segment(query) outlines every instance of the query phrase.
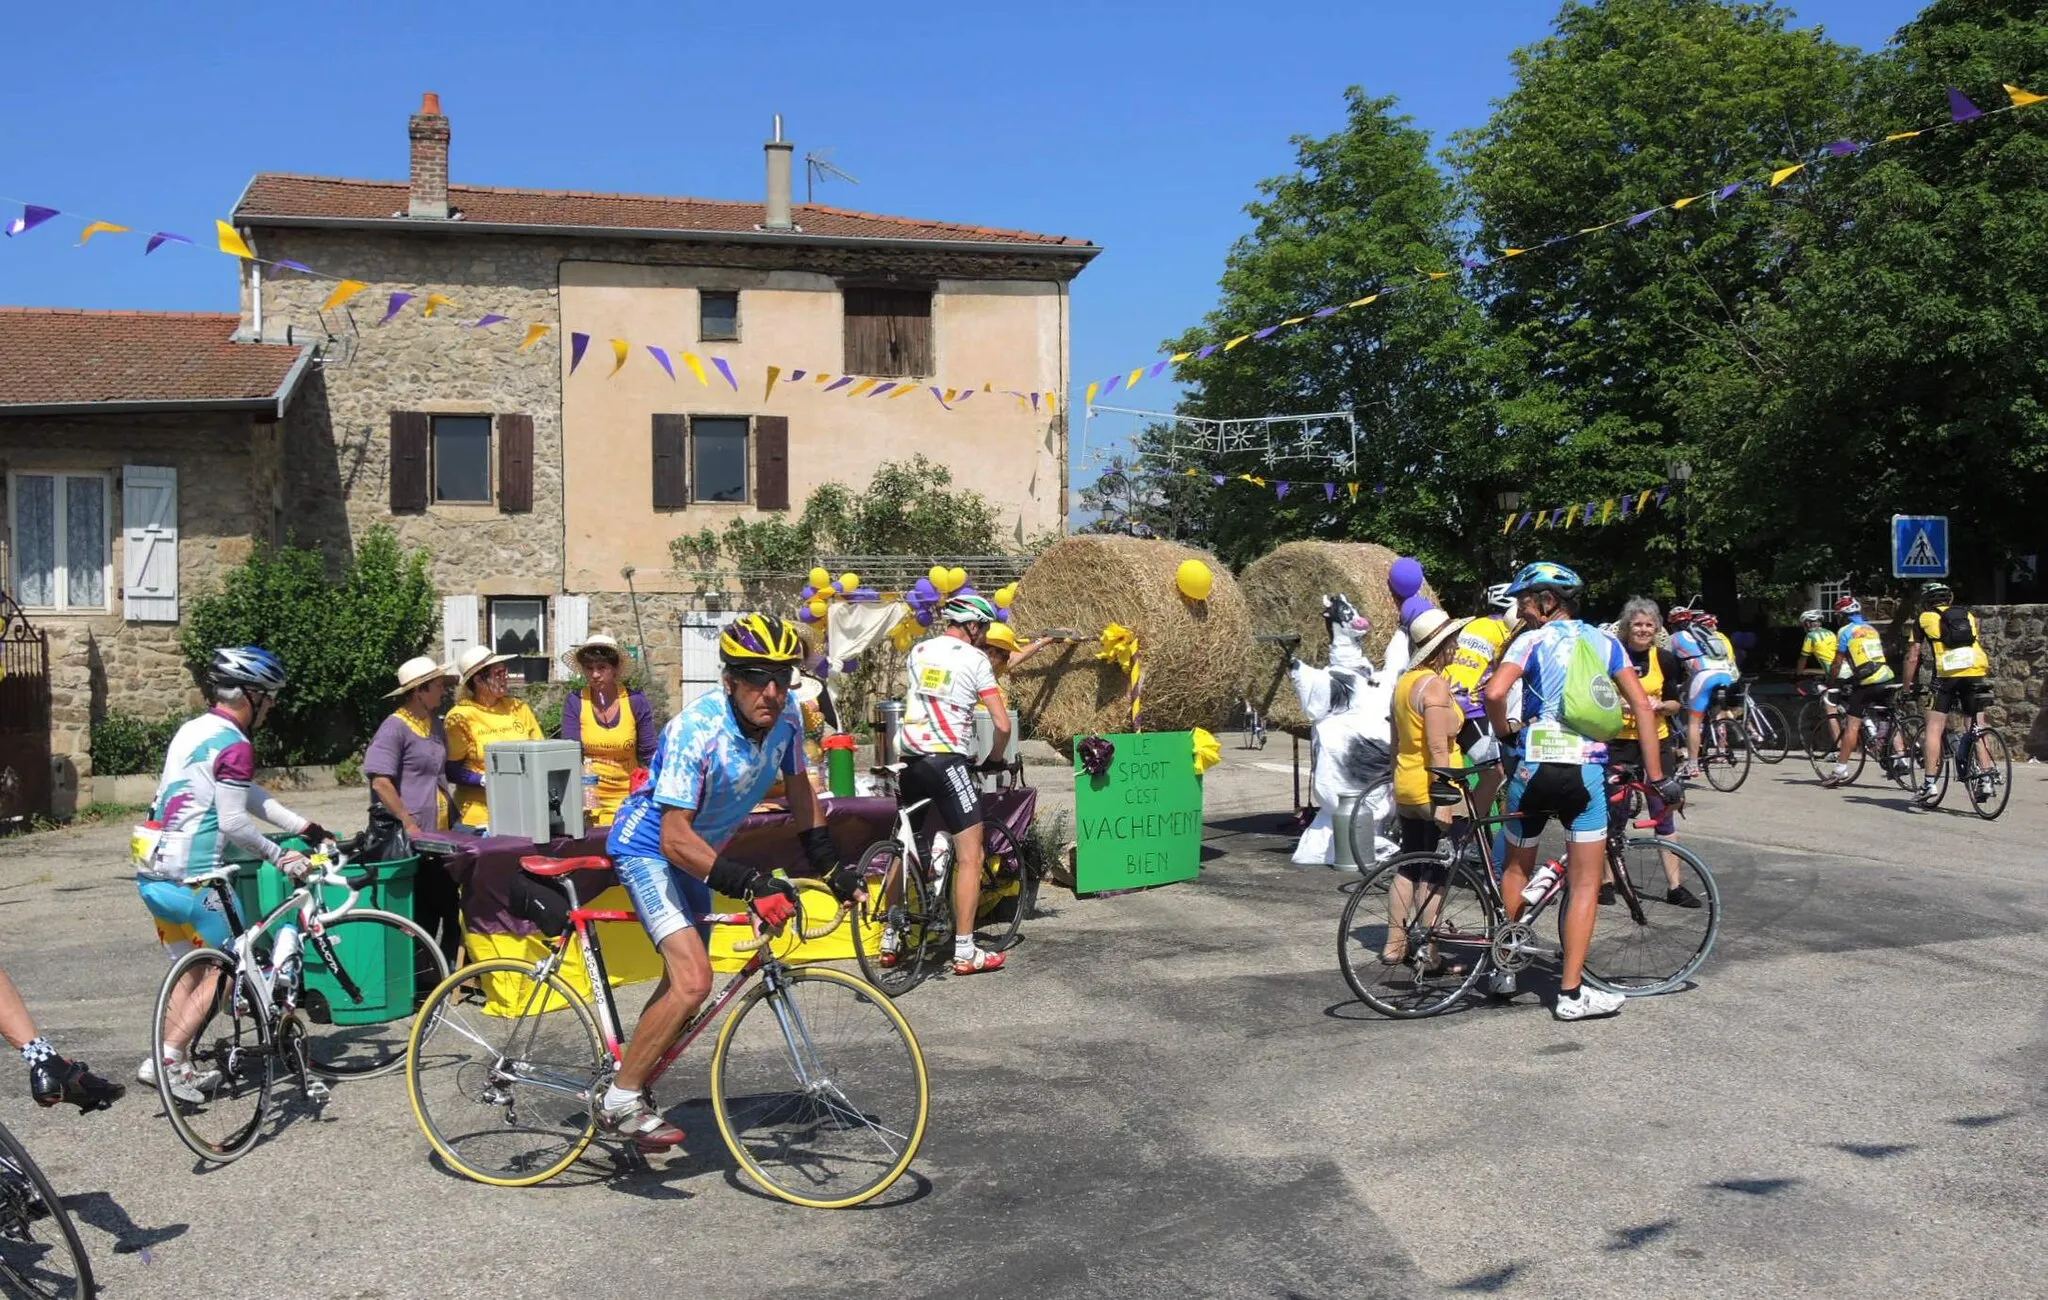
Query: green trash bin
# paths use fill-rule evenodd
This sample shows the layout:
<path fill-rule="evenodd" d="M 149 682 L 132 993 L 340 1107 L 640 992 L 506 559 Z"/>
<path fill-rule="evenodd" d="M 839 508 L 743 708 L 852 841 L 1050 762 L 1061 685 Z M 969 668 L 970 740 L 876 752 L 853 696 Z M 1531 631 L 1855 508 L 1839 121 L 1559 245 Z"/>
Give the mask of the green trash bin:
<path fill-rule="evenodd" d="M 350 998 L 311 942 L 304 943 L 304 983 L 309 1003 L 324 1002 L 334 1025 L 360 1025 L 412 1017 L 417 1009 L 418 993 L 415 946 L 412 937 L 394 927 L 351 924 L 343 917 L 328 933 L 363 997 L 360 1002 Z M 377 909 L 413 919 L 417 856 L 382 863 L 350 863 L 347 874 L 353 878 L 368 870 L 372 879 L 362 890 L 356 909 Z M 245 926 L 252 925 L 284 903 L 294 890 L 280 870 L 266 863 L 240 863 L 234 883 Z M 347 889 L 330 885 L 322 887 L 323 904 L 339 907 L 347 898 Z M 287 847 L 304 851 L 302 843 L 286 837 L 272 836 Z M 374 935 L 382 938 L 382 944 L 365 947 L 362 939 Z"/>

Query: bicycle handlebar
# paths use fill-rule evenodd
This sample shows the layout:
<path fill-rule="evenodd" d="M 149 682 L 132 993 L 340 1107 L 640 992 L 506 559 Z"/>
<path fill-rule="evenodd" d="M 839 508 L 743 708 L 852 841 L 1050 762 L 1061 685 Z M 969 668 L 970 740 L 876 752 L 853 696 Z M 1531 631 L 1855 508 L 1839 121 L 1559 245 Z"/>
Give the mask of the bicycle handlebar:
<path fill-rule="evenodd" d="M 825 881 L 809 878 L 790 878 L 789 882 L 800 895 L 806 891 L 826 893 L 833 901 L 830 919 L 817 929 L 808 925 L 800 900 L 793 922 L 802 941 L 815 941 L 829 936 L 843 924 L 852 910 L 850 900 L 843 900 Z M 714 913 L 707 918 L 713 925 L 753 925 L 755 933 L 750 937 L 736 940 L 733 951 L 740 953 L 753 952 L 770 942 L 778 932 L 761 926 L 754 906 L 750 903 L 745 911 L 732 913 Z"/>

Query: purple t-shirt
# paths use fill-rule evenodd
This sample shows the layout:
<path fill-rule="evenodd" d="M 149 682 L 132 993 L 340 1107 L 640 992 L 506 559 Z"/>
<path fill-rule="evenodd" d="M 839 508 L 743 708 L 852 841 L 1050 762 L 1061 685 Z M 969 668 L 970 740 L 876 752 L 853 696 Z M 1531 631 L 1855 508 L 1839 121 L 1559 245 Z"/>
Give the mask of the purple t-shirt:
<path fill-rule="evenodd" d="M 432 719 L 427 735 L 420 735 L 400 712 L 395 712 L 383 721 L 364 755 L 363 768 L 366 777 L 389 777 L 397 783 L 402 802 L 424 830 L 443 829 L 437 794 L 445 788 L 444 771 L 447 759 L 447 739 L 441 718 Z"/>

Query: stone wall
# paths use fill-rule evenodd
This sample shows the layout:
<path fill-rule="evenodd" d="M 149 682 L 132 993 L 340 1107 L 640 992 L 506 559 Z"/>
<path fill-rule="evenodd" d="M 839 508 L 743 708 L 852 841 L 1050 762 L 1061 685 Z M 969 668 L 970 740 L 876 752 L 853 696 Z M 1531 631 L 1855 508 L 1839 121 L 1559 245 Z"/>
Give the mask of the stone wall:
<path fill-rule="evenodd" d="M 124 566 L 121 470 L 125 464 L 164 466 L 178 470 L 179 598 L 181 616 L 195 595 L 215 581 L 220 570 L 246 559 L 256 539 L 272 537 L 276 523 L 271 489 L 279 473 L 279 426 L 252 422 L 247 413 L 200 413 L 93 417 L 48 416 L 0 418 L 0 469 L 7 471 L 99 470 L 113 475 L 107 507 L 112 550 L 107 608 L 97 612 L 30 612 L 31 622 L 48 633 L 51 659 L 53 788 L 58 813 L 71 811 L 83 780 L 91 776 L 89 725 L 113 709 L 152 719 L 199 707 L 198 695 L 176 645 L 182 623 L 126 621 L 120 592 Z M 0 521 L 5 519 L 6 497 L 0 497 Z"/>

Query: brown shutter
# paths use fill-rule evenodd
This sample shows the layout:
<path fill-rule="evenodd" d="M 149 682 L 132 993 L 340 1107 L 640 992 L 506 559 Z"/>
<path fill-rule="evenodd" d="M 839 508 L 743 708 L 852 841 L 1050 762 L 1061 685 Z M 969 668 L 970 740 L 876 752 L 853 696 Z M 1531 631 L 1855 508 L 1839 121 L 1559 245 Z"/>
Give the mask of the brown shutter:
<path fill-rule="evenodd" d="M 497 416 L 496 427 L 499 445 L 499 507 L 505 512 L 527 512 L 533 509 L 533 479 L 534 429 L 532 417 L 526 414 L 508 413 Z"/>
<path fill-rule="evenodd" d="M 755 417 L 754 432 L 757 460 L 754 505 L 764 510 L 785 510 L 790 507 L 788 468 L 789 421 L 785 416 L 764 416 Z"/>
<path fill-rule="evenodd" d="M 897 291 L 893 321 L 895 359 L 898 367 L 895 373 L 913 376 L 931 376 L 934 372 L 932 338 L 932 297 L 929 292 L 917 290 Z"/>
<path fill-rule="evenodd" d="M 656 414 L 652 419 L 653 474 L 653 508 L 657 510 L 679 510 L 687 507 L 686 456 L 687 416 L 671 414 Z"/>
<path fill-rule="evenodd" d="M 416 513 L 425 511 L 429 498 L 428 459 L 429 417 L 422 412 L 394 411 L 390 413 L 391 450 L 390 455 L 390 507 L 393 513 Z"/>

